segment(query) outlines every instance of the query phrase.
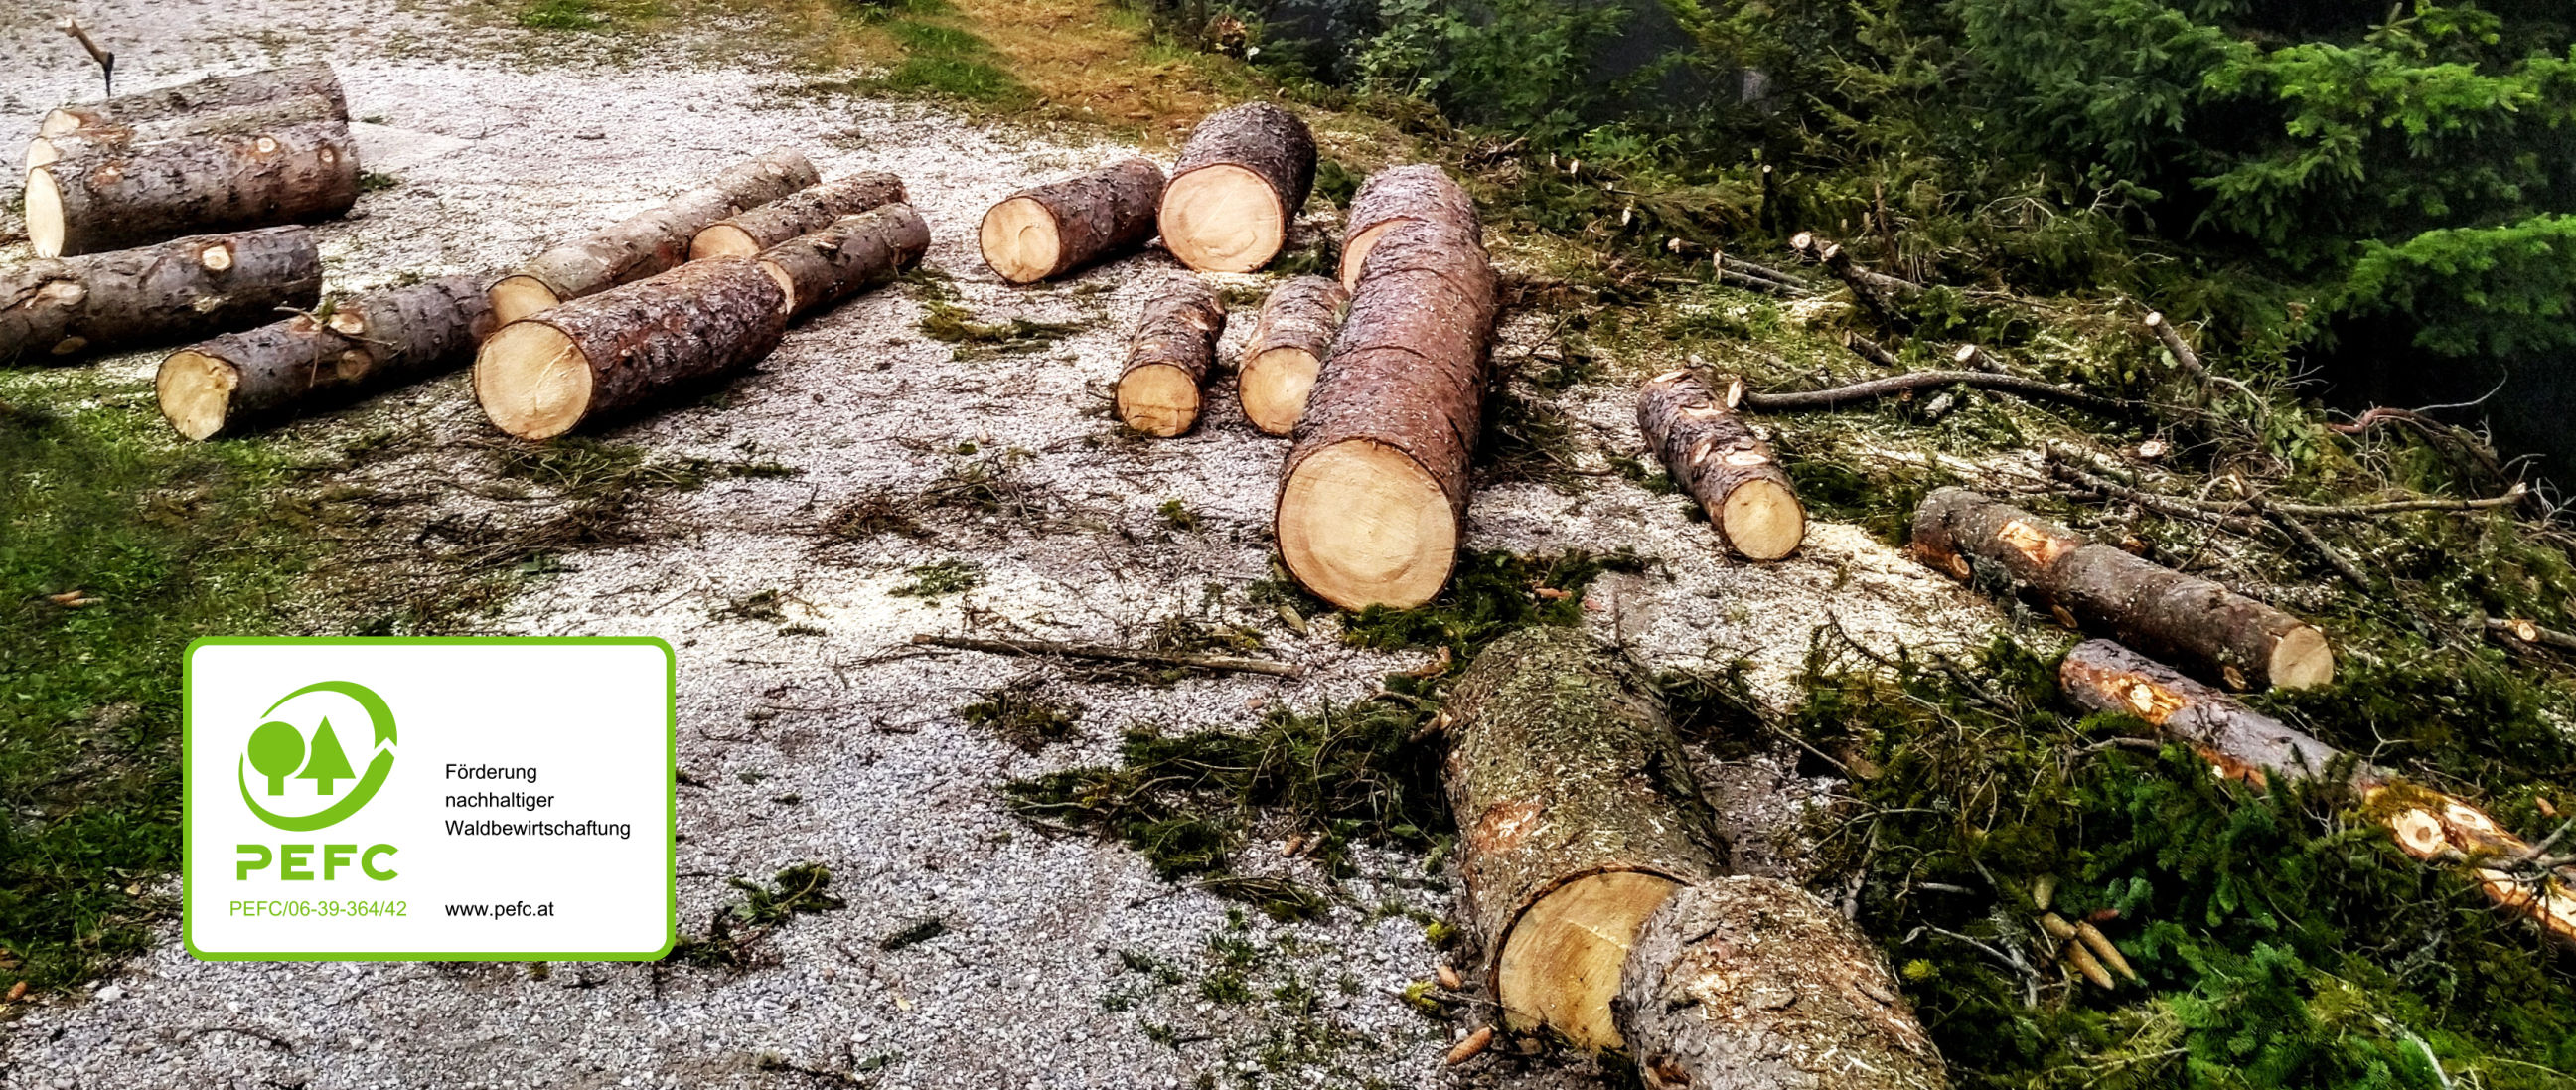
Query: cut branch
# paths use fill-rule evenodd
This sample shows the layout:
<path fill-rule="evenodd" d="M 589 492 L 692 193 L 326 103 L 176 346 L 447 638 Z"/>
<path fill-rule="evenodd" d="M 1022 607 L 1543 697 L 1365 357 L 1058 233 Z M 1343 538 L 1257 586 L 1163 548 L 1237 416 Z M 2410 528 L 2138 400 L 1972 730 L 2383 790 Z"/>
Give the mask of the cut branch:
<path fill-rule="evenodd" d="M 1031 639 L 992 639 L 924 634 L 916 634 L 909 640 L 912 645 L 1018 656 L 1051 656 L 1188 668 L 1220 672 L 1240 672 L 1292 678 L 1302 676 L 1302 666 L 1272 660 L 1173 652 L 1163 652 L 1101 644 Z"/>
<path fill-rule="evenodd" d="M 1905 373 L 1824 390 L 1771 393 L 1743 392 L 1739 405 L 1758 411 L 1828 410 L 1925 389 L 1957 385 L 2055 401 L 2098 411 L 2114 410 L 2120 403 L 2085 392 L 2019 376 L 1977 371 L 1934 370 Z"/>

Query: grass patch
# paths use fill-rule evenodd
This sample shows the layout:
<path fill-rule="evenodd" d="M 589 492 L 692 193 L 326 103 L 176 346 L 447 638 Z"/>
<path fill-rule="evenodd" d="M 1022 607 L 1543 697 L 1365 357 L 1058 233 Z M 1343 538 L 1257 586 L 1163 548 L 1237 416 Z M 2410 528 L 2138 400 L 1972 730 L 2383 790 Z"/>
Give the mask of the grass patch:
<path fill-rule="evenodd" d="M 906 572 L 909 580 L 888 591 L 893 596 L 933 599 L 970 590 L 983 585 L 985 581 L 984 570 L 979 563 L 951 558 L 909 568 Z"/>
<path fill-rule="evenodd" d="M 515 20 L 520 26 L 532 29 L 560 31 L 587 31 L 602 30 L 621 24 L 631 26 L 640 25 L 666 14 L 660 4 L 649 0 L 529 0 L 516 13 Z"/>

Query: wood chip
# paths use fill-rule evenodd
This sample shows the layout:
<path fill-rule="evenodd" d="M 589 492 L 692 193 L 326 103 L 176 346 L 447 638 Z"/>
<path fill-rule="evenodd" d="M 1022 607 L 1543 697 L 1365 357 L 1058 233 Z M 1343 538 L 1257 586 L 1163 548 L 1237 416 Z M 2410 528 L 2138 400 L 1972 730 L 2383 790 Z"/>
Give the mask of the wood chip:
<path fill-rule="evenodd" d="M 1439 983 L 1445 990 L 1456 991 L 1462 990 L 1464 986 L 1463 980 L 1455 968 L 1446 964 L 1441 964 L 1436 969 L 1436 976 Z"/>
<path fill-rule="evenodd" d="M 1450 1050 L 1446 1057 L 1445 1063 L 1450 1066 L 1461 1064 L 1483 1052 L 1491 1044 L 1495 1034 L 1493 1026 L 1487 1024 L 1466 1037 Z"/>

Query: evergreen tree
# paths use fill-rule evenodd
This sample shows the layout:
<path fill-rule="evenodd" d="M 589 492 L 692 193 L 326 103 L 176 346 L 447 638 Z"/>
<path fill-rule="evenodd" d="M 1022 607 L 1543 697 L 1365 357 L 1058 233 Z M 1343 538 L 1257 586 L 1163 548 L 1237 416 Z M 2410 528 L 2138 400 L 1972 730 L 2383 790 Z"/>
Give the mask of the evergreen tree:
<path fill-rule="evenodd" d="M 318 793 L 324 795 L 333 795 L 335 781 L 354 778 L 354 774 L 327 718 L 322 721 L 312 740 L 309 760 L 297 778 L 315 781 Z"/>

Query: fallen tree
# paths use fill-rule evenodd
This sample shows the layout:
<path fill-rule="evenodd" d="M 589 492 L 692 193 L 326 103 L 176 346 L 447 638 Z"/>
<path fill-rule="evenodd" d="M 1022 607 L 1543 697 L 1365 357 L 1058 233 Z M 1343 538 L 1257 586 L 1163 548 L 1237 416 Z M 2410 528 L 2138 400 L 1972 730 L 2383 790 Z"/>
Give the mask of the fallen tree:
<path fill-rule="evenodd" d="M 1162 168 L 1147 159 L 1128 159 L 1091 172 L 1016 192 L 988 210 L 979 227 L 979 249 L 988 266 L 1007 283 L 1024 284 L 1049 279 L 1141 244 L 1155 234 L 1157 209 L 1166 189 Z"/>
<path fill-rule="evenodd" d="M 475 277 L 455 276 L 339 301 L 326 315 L 313 311 L 261 327 L 208 340 L 167 356 L 156 374 L 155 387 L 162 414 L 182 436 L 200 441 L 290 419 L 320 406 L 407 384 L 462 366 L 493 327 L 488 301 Z"/>
<path fill-rule="evenodd" d="M 319 302 L 323 266 L 314 237 L 305 227 L 288 226 L 231 234 L 186 237 L 147 247 L 66 258 L 38 259 L 0 274 L 0 365 L 48 359 L 67 360 L 110 350 L 200 337 L 268 322 L 280 308 L 311 308 Z"/>
<path fill-rule="evenodd" d="M 257 134 L 269 130 L 313 123 L 346 122 L 345 107 L 337 98 L 320 95 L 303 95 L 272 101 L 185 114 L 132 124 L 101 124 L 51 136 L 40 136 L 30 143 L 25 162 L 29 169 L 93 151 L 129 148 L 187 136 Z"/>
<path fill-rule="evenodd" d="M 347 121 L 345 98 L 339 80 L 328 64 L 316 62 L 232 75 L 213 76 L 177 86 L 106 99 L 102 102 L 62 106 L 48 113 L 39 126 L 38 137 L 52 137 L 114 126 L 130 127 L 174 121 L 193 115 L 314 96 L 327 100 L 330 105 L 329 120 Z"/>
<path fill-rule="evenodd" d="M 682 264 L 697 233 L 713 223 L 818 184 L 817 173 L 800 152 L 783 146 L 726 169 L 705 187 L 689 191 L 661 207 L 631 217 L 574 242 L 551 248 L 491 286 L 488 292 L 496 319 L 508 324 L 557 305 L 651 277 Z"/>
<path fill-rule="evenodd" d="M 1428 220 L 1475 236 L 1481 245 L 1482 226 L 1471 197 L 1443 168 L 1435 164 L 1419 163 L 1390 168 L 1370 174 L 1353 196 L 1346 219 L 1339 274 L 1346 289 L 1356 288 L 1366 259 L 1382 236 L 1402 223 Z"/>
<path fill-rule="evenodd" d="M 910 203 L 905 187 L 898 175 L 884 172 L 863 172 L 802 189 L 781 199 L 735 214 L 699 230 L 692 238 L 689 251 L 691 260 L 722 256 L 751 257 L 791 239 L 817 232 L 844 218 L 887 205 Z"/>
<path fill-rule="evenodd" d="M 1161 198 L 1157 221 L 1166 249 L 1191 269 L 1210 272 L 1249 272 L 1265 267 L 1284 248 L 1295 219 L 1310 194 L 1316 166 L 1316 148 L 1307 124 L 1288 111 L 1271 103 L 1255 102 L 1228 108 L 1203 119 L 1184 144 Z"/>
<path fill-rule="evenodd" d="M 930 244 L 929 227 L 911 204 L 895 203 L 841 219 L 819 231 L 787 240 L 760 253 L 756 264 L 780 287 L 790 319 L 810 313 L 892 280 L 922 259 Z"/>
<path fill-rule="evenodd" d="M 1317 276 L 1299 276 L 1280 285 L 1265 299 L 1249 344 L 1245 348 L 1237 379 L 1239 401 L 1247 417 L 1261 432 L 1282 436 L 1290 434 L 1303 413 L 1310 392 L 1337 333 L 1348 293 L 1337 281 Z"/>
<path fill-rule="evenodd" d="M 787 318 L 786 298 L 776 282 L 751 260 L 718 258 L 685 264 L 659 275 L 557 306 L 532 317 L 505 324 L 483 344 L 472 370 L 474 395 L 493 425 L 518 438 L 536 440 L 560 435 L 602 415 L 638 406 L 669 390 L 748 366 L 770 353 L 783 337 Z"/>
<path fill-rule="evenodd" d="M 1650 379 L 1639 394 L 1638 422 L 1649 447 L 1656 452 L 1677 486 L 1695 499 L 1731 550 L 1752 560 L 1776 560 L 1791 554 L 1802 542 L 1806 515 L 1786 472 L 1775 462 L 1768 447 L 1748 425 L 1687 371 L 1677 370 Z"/>
<path fill-rule="evenodd" d="M 358 156 L 345 123 L 318 122 L 255 132 L 192 135 L 130 148 L 94 148 L 29 170 L 24 204 L 29 236 L 39 257 L 77 255 L 158 241 L 191 232 L 264 227 L 334 217 L 346 211 L 357 200 Z"/>
<path fill-rule="evenodd" d="M 1226 320 L 1226 311 L 1214 293 L 1196 276 L 1177 276 L 1147 302 L 1114 391 L 1115 410 L 1123 424 L 1139 432 L 1160 437 L 1178 436 L 1193 428 L 1200 414 L 1202 394 Z"/>

